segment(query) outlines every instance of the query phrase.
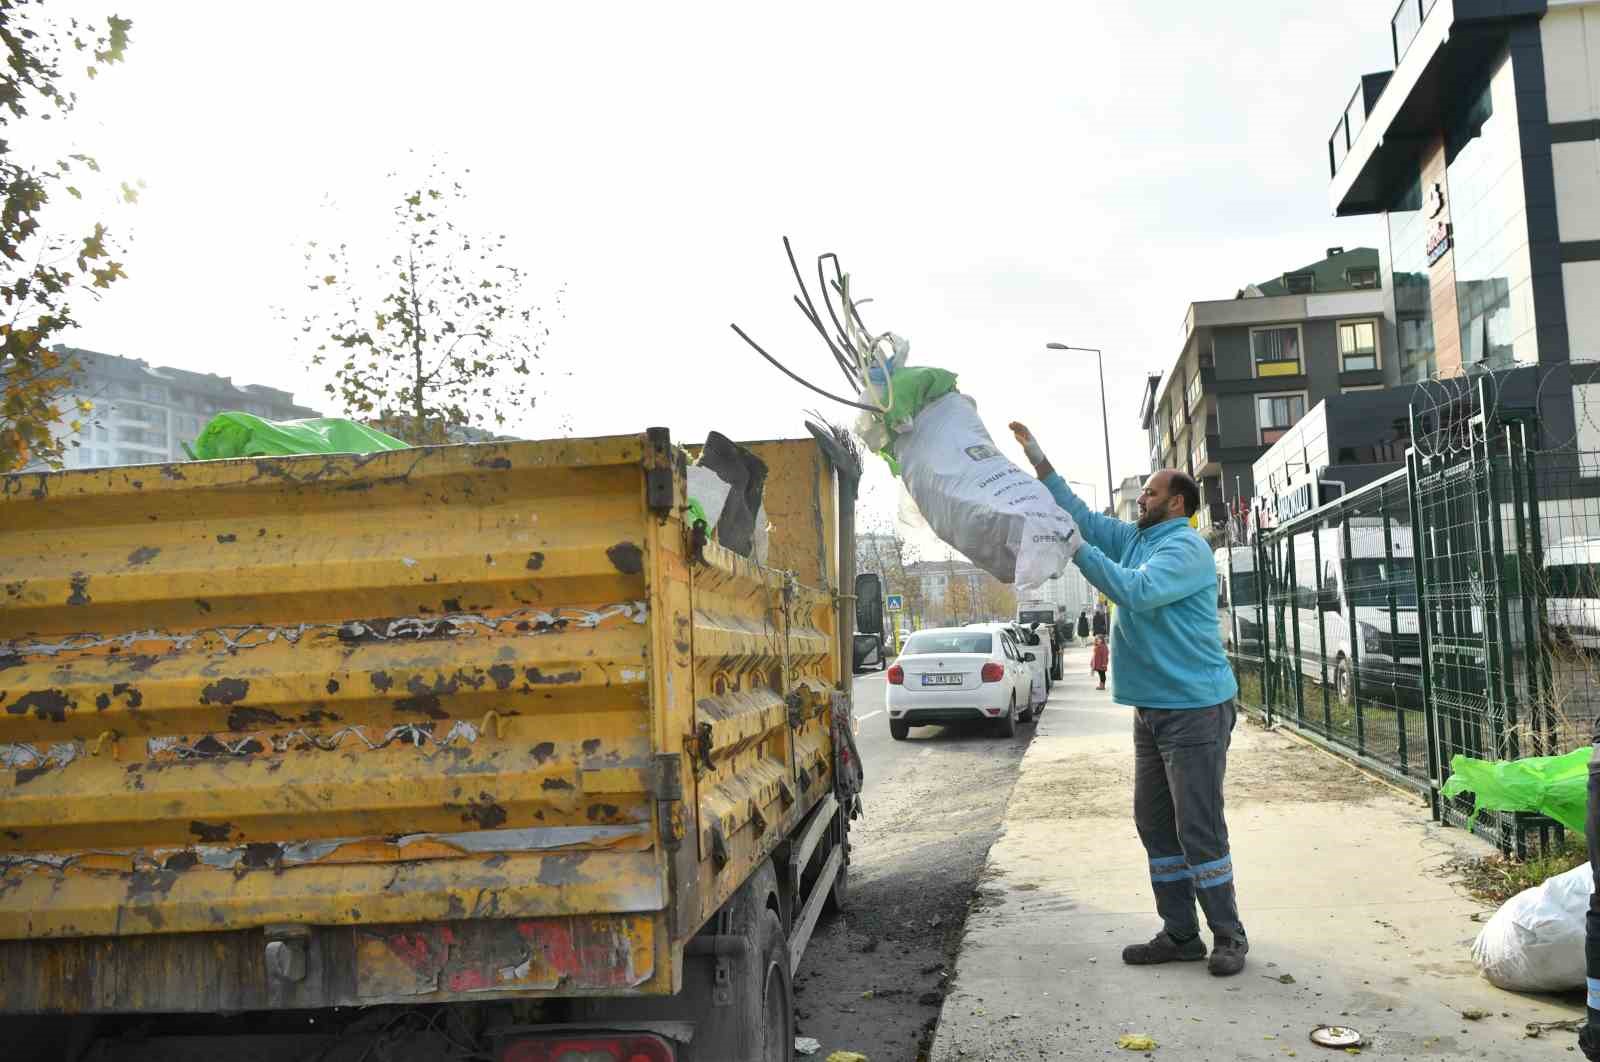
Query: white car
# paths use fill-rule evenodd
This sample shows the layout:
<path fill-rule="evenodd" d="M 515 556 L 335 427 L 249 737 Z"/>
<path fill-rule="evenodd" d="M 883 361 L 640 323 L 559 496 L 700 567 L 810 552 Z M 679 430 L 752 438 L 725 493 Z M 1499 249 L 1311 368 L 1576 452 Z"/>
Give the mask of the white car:
<path fill-rule="evenodd" d="M 1023 712 L 1021 717 L 1024 721 L 1036 718 L 1044 709 L 1051 688 L 1049 632 L 1047 628 L 1040 628 L 1043 634 L 1019 623 L 1006 625 L 1005 629 L 1012 635 L 1015 645 L 1028 664 L 1031 682 L 1031 691 L 1027 710 Z"/>
<path fill-rule="evenodd" d="M 1029 711 L 1031 684 L 1030 666 L 1009 633 L 998 625 L 976 627 L 927 629 L 912 634 L 888 672 L 887 704 L 890 732 L 894 740 L 905 740 L 912 726 L 945 724 L 981 719 L 989 721 L 997 736 L 1013 736 L 1018 715 Z"/>

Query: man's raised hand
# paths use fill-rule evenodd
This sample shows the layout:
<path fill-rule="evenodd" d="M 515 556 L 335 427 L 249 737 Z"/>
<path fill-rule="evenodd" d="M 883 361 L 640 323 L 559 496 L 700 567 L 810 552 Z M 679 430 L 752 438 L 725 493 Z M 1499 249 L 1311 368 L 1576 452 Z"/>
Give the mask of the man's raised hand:
<path fill-rule="evenodd" d="M 1023 446 L 1024 452 L 1037 471 L 1041 470 L 1049 463 L 1036 439 L 1028 428 L 1020 422 L 1014 421 L 1009 424 L 1018 443 Z"/>

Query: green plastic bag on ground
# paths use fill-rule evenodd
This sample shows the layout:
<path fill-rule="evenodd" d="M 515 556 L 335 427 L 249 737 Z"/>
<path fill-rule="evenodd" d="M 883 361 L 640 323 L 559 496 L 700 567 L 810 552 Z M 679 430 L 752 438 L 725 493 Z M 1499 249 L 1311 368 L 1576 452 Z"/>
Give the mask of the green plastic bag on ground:
<path fill-rule="evenodd" d="M 1458 755 L 1451 759 L 1451 773 L 1440 793 L 1450 799 L 1464 792 L 1474 793 L 1476 814 L 1485 810 L 1538 812 L 1581 835 L 1586 827 L 1588 768 L 1594 748 L 1586 747 L 1561 756 L 1524 758 L 1510 761 L 1485 761 Z"/>
<path fill-rule="evenodd" d="M 276 422 L 245 413 L 228 412 L 217 415 L 207 424 L 188 451 L 196 459 L 203 460 L 319 453 L 367 453 L 407 449 L 408 444 L 377 430 L 348 419 L 324 418 Z"/>

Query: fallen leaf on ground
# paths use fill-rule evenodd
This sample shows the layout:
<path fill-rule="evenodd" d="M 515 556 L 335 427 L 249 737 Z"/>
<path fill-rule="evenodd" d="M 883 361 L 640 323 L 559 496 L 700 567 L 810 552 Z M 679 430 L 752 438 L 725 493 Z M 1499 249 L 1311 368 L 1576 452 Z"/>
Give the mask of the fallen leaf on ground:
<path fill-rule="evenodd" d="M 841 1050 L 830 1053 L 824 1062 L 869 1062 L 868 1057 L 858 1052 Z"/>
<path fill-rule="evenodd" d="M 1117 1046 L 1122 1049 L 1134 1051 L 1149 1051 L 1157 1048 L 1158 1044 L 1152 1037 L 1142 1034 L 1124 1034 L 1117 1040 Z"/>

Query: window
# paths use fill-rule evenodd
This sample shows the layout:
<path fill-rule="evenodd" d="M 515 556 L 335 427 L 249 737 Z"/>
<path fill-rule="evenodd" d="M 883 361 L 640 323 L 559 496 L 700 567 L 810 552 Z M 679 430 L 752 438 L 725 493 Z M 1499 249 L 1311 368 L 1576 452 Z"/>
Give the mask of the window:
<path fill-rule="evenodd" d="M 902 651 L 902 655 L 918 655 L 952 653 L 991 654 L 993 650 L 993 639 L 989 633 L 977 632 L 958 632 L 942 633 L 925 632 L 912 635 Z"/>
<path fill-rule="evenodd" d="M 126 442 L 151 446 L 167 447 L 166 433 L 130 427 L 120 427 L 117 431 L 117 441 Z"/>
<path fill-rule="evenodd" d="M 161 385 L 146 383 L 142 389 L 142 397 L 148 401 L 159 402 L 164 402 L 168 401 L 168 392 L 166 387 Z"/>
<path fill-rule="evenodd" d="M 1380 391 L 1385 389 L 1385 385 L 1381 384 L 1367 384 L 1363 385 L 1351 385 L 1342 387 L 1340 392 L 1345 394 L 1369 391 Z"/>
<path fill-rule="evenodd" d="M 1301 372 L 1300 362 L 1301 340 L 1298 325 L 1270 328 L 1254 329 L 1250 332 L 1252 353 L 1258 377 L 1297 375 Z"/>
<path fill-rule="evenodd" d="M 1346 271 L 1346 281 L 1352 289 L 1376 289 L 1379 285 L 1379 270 L 1373 266 L 1365 268 L 1353 268 Z"/>
<path fill-rule="evenodd" d="M 1197 409 L 1204 396 L 1203 378 L 1200 372 L 1196 371 L 1189 383 L 1186 393 L 1186 406 L 1191 413 Z"/>
<path fill-rule="evenodd" d="M 1379 368 L 1377 344 L 1377 326 L 1374 320 L 1340 322 L 1337 329 L 1342 372 L 1370 371 Z"/>
<path fill-rule="evenodd" d="M 107 428 L 102 424 L 96 424 L 94 427 L 94 437 L 96 441 L 104 442 L 109 440 L 109 433 Z"/>
<path fill-rule="evenodd" d="M 126 419 L 164 427 L 167 421 L 167 415 L 165 410 L 146 406 L 124 404 L 120 414 Z"/>
<path fill-rule="evenodd" d="M 1269 445 L 1277 441 L 1305 415 L 1307 398 L 1304 393 L 1257 396 L 1257 416 L 1259 440 L 1262 445 Z"/>
<path fill-rule="evenodd" d="M 1311 294 L 1315 288 L 1315 276 L 1311 273 L 1296 273 L 1283 275 L 1283 283 L 1289 294 Z"/>

